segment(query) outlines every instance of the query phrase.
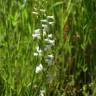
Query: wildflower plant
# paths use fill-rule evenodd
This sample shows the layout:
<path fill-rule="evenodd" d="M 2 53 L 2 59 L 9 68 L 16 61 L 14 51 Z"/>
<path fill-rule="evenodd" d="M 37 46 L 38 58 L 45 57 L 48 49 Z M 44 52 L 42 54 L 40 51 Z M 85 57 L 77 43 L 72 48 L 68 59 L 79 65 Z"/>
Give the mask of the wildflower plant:
<path fill-rule="evenodd" d="M 49 74 L 51 77 L 49 78 L 53 78 L 50 74 L 51 74 L 50 71 L 52 68 L 51 68 L 53 64 L 54 56 L 53 52 L 53 48 L 55 45 L 55 40 L 52 33 L 54 32 L 50 32 L 53 30 L 51 30 L 55 22 L 55 20 L 53 16 L 47 16 L 46 19 L 41 19 L 40 21 L 40 25 L 41 23 L 40 27 L 34 30 L 33 31 L 32 38 L 35 43 L 33 44 L 35 44 L 34 47 L 35 48 L 34 51 L 33 56 L 38 58 L 38 60 L 35 67 L 35 74 L 42 74 L 41 78 L 44 78 L 45 82 L 47 82 L 45 81 L 49 82 L 48 78 Z M 37 79 L 39 79 L 38 76 Z"/>
<path fill-rule="evenodd" d="M 38 42 L 36 42 L 37 44 L 35 45 L 37 45 L 35 53 L 34 51 L 34 56 L 42 56 L 39 58 L 45 58 L 46 57 L 45 61 L 47 61 L 46 63 L 52 62 L 50 63 L 52 63 L 53 58 L 53 54 L 51 53 L 49 54 L 48 52 L 52 51 L 52 46 L 56 45 L 55 44 L 55 41 L 53 37 L 53 36 L 52 32 L 50 35 L 50 25 L 49 27 L 50 24 L 48 23 L 53 22 L 54 23 L 55 22 L 53 16 L 48 16 L 49 19 L 51 19 L 51 21 L 49 21 L 46 19 L 44 19 L 40 20 L 41 24 L 41 28 L 39 28 L 35 30 L 34 31 L 32 35 L 32 37 L 35 43 L 35 41 L 36 40 L 38 40 Z M 44 54 L 44 57 L 42 57 L 43 55 L 41 54 Z M 50 58 L 49 61 L 48 60 L 48 58 Z"/>

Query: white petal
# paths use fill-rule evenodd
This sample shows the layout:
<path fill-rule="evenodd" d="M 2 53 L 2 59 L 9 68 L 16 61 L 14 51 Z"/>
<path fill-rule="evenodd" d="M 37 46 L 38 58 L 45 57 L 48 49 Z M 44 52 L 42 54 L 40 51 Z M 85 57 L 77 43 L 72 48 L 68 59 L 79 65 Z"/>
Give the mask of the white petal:
<path fill-rule="evenodd" d="M 40 34 L 41 30 L 42 29 L 37 29 L 35 30 L 34 31 L 35 34 Z"/>
<path fill-rule="evenodd" d="M 47 16 L 47 19 L 53 19 L 54 21 L 54 16 Z"/>
<path fill-rule="evenodd" d="M 42 64 L 41 64 L 37 66 L 35 72 L 38 73 L 42 71 L 43 69 L 43 68 Z"/>
<path fill-rule="evenodd" d="M 48 24 L 48 23 L 47 19 L 44 19 L 40 20 L 42 24 Z"/>
<path fill-rule="evenodd" d="M 48 38 L 52 38 L 52 34 L 50 34 L 49 33 Z"/>
<path fill-rule="evenodd" d="M 50 55 L 48 55 L 48 57 L 53 59 L 54 57 L 52 54 Z"/>
<path fill-rule="evenodd" d="M 34 56 L 38 56 L 38 52 L 37 54 L 35 51 Z"/>
<path fill-rule="evenodd" d="M 40 39 L 40 34 L 32 34 L 33 39 L 37 38 Z"/>
<path fill-rule="evenodd" d="M 38 13 L 36 12 L 31 12 L 35 15 L 38 15 Z"/>

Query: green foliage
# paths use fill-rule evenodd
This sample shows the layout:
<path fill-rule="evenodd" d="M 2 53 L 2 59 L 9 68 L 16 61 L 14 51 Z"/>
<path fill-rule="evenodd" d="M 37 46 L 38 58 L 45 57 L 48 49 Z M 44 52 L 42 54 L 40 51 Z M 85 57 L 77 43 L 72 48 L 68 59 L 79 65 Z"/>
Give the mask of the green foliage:
<path fill-rule="evenodd" d="M 96 11 L 96 0 L 9 0 L 11 1 L 5 0 L 0 0 L 0 96 L 89 96 L 87 95 L 92 94 L 95 96 L 96 92 L 96 85 L 95 81 L 96 81 L 95 75 L 96 71 L 96 52 L 95 54 L 96 48 Z M 39 34 L 38 32 L 39 29 Z"/>

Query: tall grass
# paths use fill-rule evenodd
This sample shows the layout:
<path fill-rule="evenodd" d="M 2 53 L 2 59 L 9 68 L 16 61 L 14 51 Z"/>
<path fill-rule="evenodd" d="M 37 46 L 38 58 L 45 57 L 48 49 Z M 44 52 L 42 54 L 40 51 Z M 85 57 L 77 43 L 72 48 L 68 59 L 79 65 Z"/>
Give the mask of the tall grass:
<path fill-rule="evenodd" d="M 90 96 L 88 95 L 96 96 L 96 80 L 95 76 L 96 70 L 96 41 L 95 36 L 96 38 L 96 27 L 95 29 L 96 23 L 96 0 L 9 0 L 0 0 L 0 96 Z"/>

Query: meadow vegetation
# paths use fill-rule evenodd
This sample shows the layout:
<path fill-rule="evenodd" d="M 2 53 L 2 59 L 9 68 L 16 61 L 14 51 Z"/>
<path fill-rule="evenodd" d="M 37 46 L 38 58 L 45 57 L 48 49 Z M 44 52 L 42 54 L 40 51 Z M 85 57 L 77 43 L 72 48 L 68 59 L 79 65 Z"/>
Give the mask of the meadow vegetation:
<path fill-rule="evenodd" d="M 96 0 L 0 0 L 0 96 L 96 96 L 96 39 Z"/>

